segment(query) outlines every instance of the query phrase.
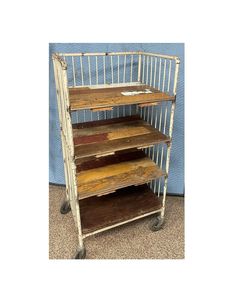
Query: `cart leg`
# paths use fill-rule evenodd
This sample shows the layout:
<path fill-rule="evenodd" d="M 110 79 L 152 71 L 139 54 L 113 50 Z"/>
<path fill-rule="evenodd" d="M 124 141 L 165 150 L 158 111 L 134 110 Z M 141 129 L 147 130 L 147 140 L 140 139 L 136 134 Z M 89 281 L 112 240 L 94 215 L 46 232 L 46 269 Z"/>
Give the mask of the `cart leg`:
<path fill-rule="evenodd" d="M 62 204 L 60 209 L 60 213 L 62 214 L 66 214 L 71 211 L 71 207 L 69 201 L 70 200 L 65 200 Z"/>
<path fill-rule="evenodd" d="M 86 250 L 84 246 L 83 241 L 82 231 L 81 222 L 80 214 L 79 203 L 77 199 L 75 202 L 76 217 L 78 233 L 78 246 L 77 251 L 74 258 L 77 259 L 85 259 L 86 255 Z"/>
<path fill-rule="evenodd" d="M 150 227 L 153 232 L 157 231 L 161 229 L 164 222 L 165 207 L 166 197 L 167 187 L 167 183 L 168 179 L 166 175 L 164 182 L 163 197 L 162 203 L 162 207 L 161 211 L 158 215 L 154 220 Z"/>

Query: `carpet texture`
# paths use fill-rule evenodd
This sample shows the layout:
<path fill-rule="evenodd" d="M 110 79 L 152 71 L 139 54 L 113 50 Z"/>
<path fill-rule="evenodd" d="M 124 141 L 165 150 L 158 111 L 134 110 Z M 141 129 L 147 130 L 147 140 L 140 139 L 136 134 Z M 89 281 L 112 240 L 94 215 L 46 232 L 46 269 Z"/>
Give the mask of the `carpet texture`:
<path fill-rule="evenodd" d="M 172 197 L 167 197 L 165 220 L 163 227 L 159 232 L 152 232 L 149 228 L 150 223 L 155 216 L 152 216 L 115 228 L 85 239 L 84 243 L 87 251 L 86 259 L 184 259 L 184 198 L 180 197 Z M 71 212 L 65 215 L 60 215 L 60 207 L 65 198 L 65 187 L 50 185 L 49 188 L 49 259 L 70 259 L 74 257 L 77 246 L 77 234 Z"/>

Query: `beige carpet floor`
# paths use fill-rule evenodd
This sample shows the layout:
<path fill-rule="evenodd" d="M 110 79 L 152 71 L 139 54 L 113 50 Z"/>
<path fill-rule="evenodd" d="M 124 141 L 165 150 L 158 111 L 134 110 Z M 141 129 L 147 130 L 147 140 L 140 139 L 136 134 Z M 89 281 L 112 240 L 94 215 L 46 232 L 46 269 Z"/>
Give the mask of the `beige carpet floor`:
<path fill-rule="evenodd" d="M 152 232 L 149 228 L 150 223 L 154 217 L 151 216 L 99 234 L 85 238 L 85 245 L 87 253 L 86 258 L 89 259 L 184 259 L 184 198 L 180 197 L 169 196 L 167 198 L 165 220 L 163 227 L 159 232 Z M 49 259 L 70 259 L 74 257 L 77 245 L 77 236 L 75 227 L 71 212 L 65 215 L 60 215 L 60 207 L 65 198 L 65 187 L 50 185 L 49 188 Z"/>

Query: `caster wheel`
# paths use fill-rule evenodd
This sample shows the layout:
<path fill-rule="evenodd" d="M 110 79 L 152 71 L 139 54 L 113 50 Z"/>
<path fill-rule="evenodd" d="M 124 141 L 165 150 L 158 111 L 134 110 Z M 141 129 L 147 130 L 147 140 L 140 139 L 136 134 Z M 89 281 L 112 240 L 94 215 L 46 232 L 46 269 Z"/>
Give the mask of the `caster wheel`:
<path fill-rule="evenodd" d="M 150 229 L 154 232 L 160 230 L 164 222 L 164 217 L 158 216 L 154 219 L 154 220 L 150 227 Z"/>
<path fill-rule="evenodd" d="M 78 250 L 75 256 L 75 259 L 85 259 L 86 255 L 86 250 L 87 249 L 83 248 L 79 250 Z"/>
<path fill-rule="evenodd" d="M 66 214 L 71 211 L 71 208 L 68 201 L 66 201 L 61 205 L 60 212 L 62 214 Z"/>

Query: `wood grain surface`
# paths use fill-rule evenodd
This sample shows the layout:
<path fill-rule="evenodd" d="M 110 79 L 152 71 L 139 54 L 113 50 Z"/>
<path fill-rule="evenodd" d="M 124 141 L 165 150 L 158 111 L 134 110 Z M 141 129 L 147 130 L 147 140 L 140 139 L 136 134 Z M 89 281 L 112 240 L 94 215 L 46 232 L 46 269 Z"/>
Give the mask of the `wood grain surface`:
<path fill-rule="evenodd" d="M 97 195 L 101 195 L 109 193 L 121 188 L 133 185 L 138 185 L 146 183 L 152 180 L 161 177 L 166 173 L 156 166 L 154 162 L 147 157 L 143 157 L 136 159 L 131 159 L 131 160 L 103 166 L 78 172 L 77 176 L 78 188 L 79 199 L 81 199 Z"/>
<path fill-rule="evenodd" d="M 99 197 L 91 197 L 86 199 L 80 200 L 80 210 L 83 235 L 118 223 L 124 221 L 143 215 L 143 214 L 158 210 L 160 209 L 162 205 L 161 200 L 145 185 L 140 186 L 133 186 L 122 189 L 114 193 L 105 196 Z"/>
<path fill-rule="evenodd" d="M 174 96 L 171 96 L 152 87 L 145 85 L 141 85 L 139 86 L 118 87 L 108 88 L 93 89 L 85 88 L 69 88 L 69 92 L 70 108 L 73 112 L 75 110 L 90 109 L 94 109 L 99 110 L 99 108 L 113 107 L 115 106 L 136 104 L 152 102 L 156 102 L 169 101 L 174 100 Z M 152 93 L 143 93 L 135 95 L 131 95 L 127 96 L 123 95 L 122 92 L 141 91 L 145 91 L 143 90 L 148 89 L 152 91 Z"/>
<path fill-rule="evenodd" d="M 99 156 L 113 153 L 116 151 L 139 147 L 148 147 L 158 143 L 166 143 L 170 141 L 169 137 L 156 130 L 147 123 L 136 116 L 131 116 L 122 118 L 106 120 L 107 121 L 97 121 L 95 125 L 91 123 L 77 124 L 73 125 L 73 133 L 75 149 L 75 159 L 93 156 Z"/>

